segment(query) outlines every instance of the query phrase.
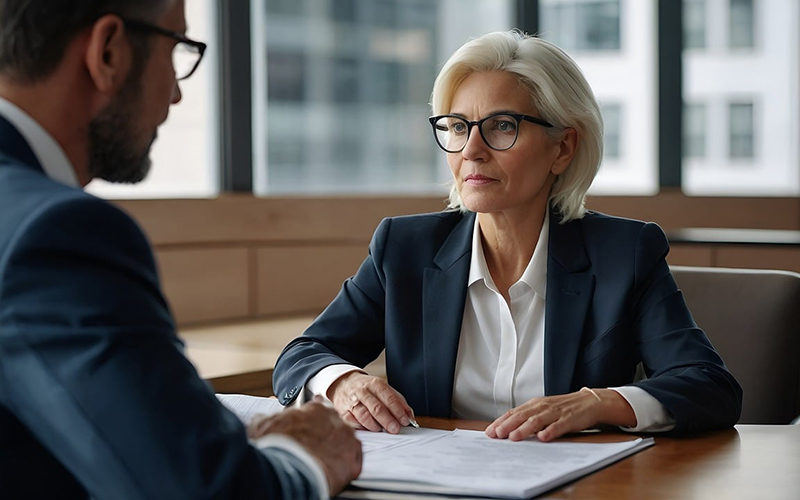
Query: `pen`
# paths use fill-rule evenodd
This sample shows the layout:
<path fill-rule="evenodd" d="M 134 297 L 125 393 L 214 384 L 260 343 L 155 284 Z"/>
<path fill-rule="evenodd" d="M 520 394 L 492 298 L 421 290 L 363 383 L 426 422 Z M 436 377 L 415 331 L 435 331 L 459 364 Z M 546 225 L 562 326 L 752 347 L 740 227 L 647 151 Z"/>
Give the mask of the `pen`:
<path fill-rule="evenodd" d="M 409 421 L 408 425 L 413 427 L 416 428 L 420 428 L 420 427 L 416 420 L 412 409 L 412 412 L 410 416 L 409 417 Z"/>

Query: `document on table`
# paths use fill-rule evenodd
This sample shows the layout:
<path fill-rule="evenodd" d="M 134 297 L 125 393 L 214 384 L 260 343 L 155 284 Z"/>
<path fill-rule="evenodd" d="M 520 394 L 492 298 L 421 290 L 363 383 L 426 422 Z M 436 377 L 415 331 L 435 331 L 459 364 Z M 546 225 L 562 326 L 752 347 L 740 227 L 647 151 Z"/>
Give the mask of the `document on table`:
<path fill-rule="evenodd" d="M 255 416 L 260 414 L 267 415 L 277 414 L 283 410 L 283 406 L 274 398 L 269 398 L 245 395 L 241 394 L 216 394 L 219 401 L 232 412 L 247 426 Z"/>
<path fill-rule="evenodd" d="M 597 470 L 654 444 L 653 438 L 640 438 L 614 443 L 540 442 L 535 439 L 517 442 L 489 438 L 482 432 L 458 429 L 453 431 L 405 427 L 396 435 L 357 430 L 356 435 L 362 441 L 363 465 L 361 474 L 340 497 L 363 498 L 360 490 L 519 499 L 535 496 Z M 281 412 L 283 408 L 276 399 L 234 394 L 217 394 L 218 399 L 246 424 L 257 414 L 269 415 Z"/>
<path fill-rule="evenodd" d="M 536 440 L 516 442 L 488 438 L 483 432 L 466 430 L 444 431 L 406 428 L 398 436 L 360 431 L 356 433 L 365 445 L 363 469 L 359 478 L 352 482 L 352 486 L 370 490 L 519 499 L 532 497 L 592 472 L 654 444 L 653 438 L 641 438 L 613 443 L 540 442 Z"/>

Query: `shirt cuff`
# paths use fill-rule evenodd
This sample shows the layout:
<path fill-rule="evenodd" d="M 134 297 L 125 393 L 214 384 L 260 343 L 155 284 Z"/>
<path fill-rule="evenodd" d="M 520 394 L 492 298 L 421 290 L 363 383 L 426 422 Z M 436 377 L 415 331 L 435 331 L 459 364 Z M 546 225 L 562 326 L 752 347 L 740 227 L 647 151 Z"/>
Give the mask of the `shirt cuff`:
<path fill-rule="evenodd" d="M 666 432 L 672 430 L 675 426 L 675 420 L 666 408 L 658 400 L 643 389 L 633 386 L 609 388 L 620 394 L 630 405 L 634 412 L 637 422 L 636 427 L 619 427 L 621 430 L 629 432 Z"/>
<path fill-rule="evenodd" d="M 315 375 L 309 379 L 304 388 L 303 393 L 297 398 L 307 402 L 311 400 L 316 395 L 322 396 L 326 401 L 330 401 L 327 396 L 327 392 L 331 385 L 338 379 L 345 374 L 355 371 L 359 371 L 366 374 L 362 369 L 356 366 L 347 364 L 337 364 L 325 367 Z"/>
<path fill-rule="evenodd" d="M 330 498 L 330 493 L 328 489 L 328 483 L 323 469 L 319 462 L 296 441 L 288 436 L 280 434 L 269 434 L 258 439 L 252 442 L 255 447 L 262 451 L 269 448 L 282 450 L 296 459 L 304 466 L 297 469 L 317 492 L 319 500 L 326 500 Z"/>

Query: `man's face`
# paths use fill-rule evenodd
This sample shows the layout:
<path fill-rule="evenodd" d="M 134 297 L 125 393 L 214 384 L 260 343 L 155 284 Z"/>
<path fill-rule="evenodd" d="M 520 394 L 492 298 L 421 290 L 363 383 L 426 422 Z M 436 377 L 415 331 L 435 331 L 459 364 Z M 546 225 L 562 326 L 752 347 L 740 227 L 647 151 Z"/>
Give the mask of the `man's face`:
<path fill-rule="evenodd" d="M 125 83 L 113 100 L 92 121 L 89 126 L 90 150 L 89 171 L 92 177 L 116 183 L 137 183 L 144 179 L 149 171 L 151 163 L 149 153 L 157 134 L 157 128 L 167 117 L 169 106 L 178 102 L 181 96 L 172 64 L 172 51 L 176 41 L 164 36 L 153 36 L 149 41 L 149 51 L 138 64 L 134 63 Z M 169 6 L 154 24 L 183 34 L 186 29 L 183 0 L 169 0 Z"/>

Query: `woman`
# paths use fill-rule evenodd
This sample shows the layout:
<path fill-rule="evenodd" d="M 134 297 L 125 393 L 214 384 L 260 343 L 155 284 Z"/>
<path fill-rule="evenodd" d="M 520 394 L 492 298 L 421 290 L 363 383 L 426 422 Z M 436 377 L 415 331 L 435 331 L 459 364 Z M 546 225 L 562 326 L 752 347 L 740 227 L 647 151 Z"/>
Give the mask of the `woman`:
<path fill-rule="evenodd" d="M 734 425 L 741 411 L 741 388 L 692 318 L 665 262 L 669 244 L 658 225 L 587 212 L 583 201 L 602 159 L 602 120 L 593 93 L 576 65 L 564 52 L 548 42 L 513 31 L 487 34 L 464 45 L 452 55 L 437 77 L 432 94 L 432 126 L 438 145 L 446 152 L 453 179 L 448 212 L 385 219 L 376 230 L 365 262 L 303 336 L 291 342 L 280 356 L 274 374 L 275 391 L 283 404 L 289 404 L 303 391 L 328 397 L 346 421 L 361 428 L 396 432 L 413 419 L 414 412 L 431 416 L 492 420 L 486 432 L 491 437 L 519 440 L 534 436 L 544 441 L 605 423 L 625 430 L 684 434 Z M 386 349 L 387 379 L 369 376 L 360 369 Z M 639 362 L 648 378 L 633 382 Z"/>

